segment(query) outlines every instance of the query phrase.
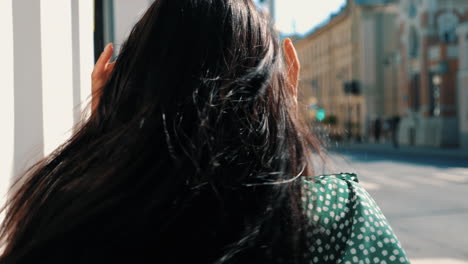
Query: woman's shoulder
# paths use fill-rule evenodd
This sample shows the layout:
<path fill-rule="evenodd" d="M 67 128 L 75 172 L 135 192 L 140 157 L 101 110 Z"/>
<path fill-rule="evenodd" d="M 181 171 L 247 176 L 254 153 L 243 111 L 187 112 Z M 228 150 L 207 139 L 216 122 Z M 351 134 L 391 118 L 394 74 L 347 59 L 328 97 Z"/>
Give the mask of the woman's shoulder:
<path fill-rule="evenodd" d="M 302 178 L 302 198 L 304 209 L 310 224 L 307 233 L 312 263 L 326 263 L 338 259 L 343 260 L 342 263 L 359 263 L 359 261 L 377 263 L 409 263 L 405 253 L 400 243 L 382 212 L 370 195 L 359 183 L 358 175 L 351 173 L 341 173 Z"/>
<path fill-rule="evenodd" d="M 339 222 L 348 213 L 352 210 L 358 209 L 355 202 L 359 200 L 359 204 L 366 204 L 366 201 L 371 198 L 359 184 L 358 176 L 354 173 L 340 173 L 338 174 L 331 174 L 309 177 L 303 177 L 302 180 L 303 187 L 302 192 L 302 200 L 307 216 L 315 222 L 321 222 L 322 225 L 327 225 L 333 222 Z"/>

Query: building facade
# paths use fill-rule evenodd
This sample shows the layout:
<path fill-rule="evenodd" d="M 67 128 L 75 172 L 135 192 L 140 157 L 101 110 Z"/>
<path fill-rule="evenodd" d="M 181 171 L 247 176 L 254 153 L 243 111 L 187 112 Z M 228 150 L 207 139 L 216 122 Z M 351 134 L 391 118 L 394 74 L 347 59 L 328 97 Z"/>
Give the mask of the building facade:
<path fill-rule="evenodd" d="M 468 149 L 468 22 L 464 22 L 466 23 L 461 24 L 457 29 L 459 48 L 459 65 L 457 90 L 458 106 L 458 119 L 460 131 L 459 138 L 459 144 L 463 149 Z"/>
<path fill-rule="evenodd" d="M 460 25 L 468 20 L 468 0 L 400 0 L 398 8 L 399 55 L 399 77 L 401 88 L 402 109 L 404 116 L 400 125 L 399 138 L 403 144 L 423 146 L 448 147 L 460 145 L 460 128 L 467 129 L 461 125 L 460 112 L 458 102 L 459 88 L 464 85 L 458 81 L 463 81 L 463 73 L 465 65 L 459 60 L 459 56 L 464 53 L 460 50 L 465 43 L 464 36 L 460 38 L 457 34 L 457 29 Z"/>
<path fill-rule="evenodd" d="M 364 98 L 366 112 L 364 121 L 365 125 L 366 137 L 369 141 L 380 142 L 384 136 L 388 139 L 393 132 L 392 125 L 395 119 L 401 115 L 401 102 L 399 99 L 399 87 L 397 79 L 398 67 L 398 47 L 397 34 L 395 30 L 397 11 L 396 1 L 388 0 L 355 0 L 355 8 L 357 9 L 355 23 L 359 25 L 358 29 L 360 53 L 360 74 L 359 78 L 361 85 L 362 94 Z"/>
<path fill-rule="evenodd" d="M 328 117 L 336 120 L 331 132 L 334 136 L 345 136 L 345 131 L 350 125 L 359 123 L 362 119 L 362 114 L 361 110 L 363 106 L 362 97 L 358 95 L 345 95 L 344 87 L 344 83 L 351 81 L 359 76 L 359 51 L 358 41 L 356 38 L 357 34 L 352 33 L 358 31 L 353 22 L 353 9 L 348 6 L 337 14 L 325 25 L 317 29 L 304 38 L 299 40 L 295 43 L 301 63 L 301 77 L 299 87 L 301 101 L 304 105 L 303 108 L 309 120 L 315 120 L 317 111 L 323 109 Z M 352 110 L 357 110 L 354 114 Z"/>
<path fill-rule="evenodd" d="M 296 42 L 299 57 L 302 65 L 300 87 L 301 96 L 306 114 L 311 121 L 316 119 L 316 109 L 323 109 L 333 122 L 325 122 L 332 127 L 331 134 L 338 137 L 349 136 L 356 139 L 367 139 L 371 138 L 373 122 L 386 117 L 390 118 L 399 112 L 397 99 L 398 95 L 397 91 L 398 87 L 395 81 L 397 73 L 396 56 L 397 43 L 394 37 L 393 29 L 396 16 L 396 8 L 392 1 L 354 1 L 350 0 L 340 12 L 331 17 L 328 22 Z"/>

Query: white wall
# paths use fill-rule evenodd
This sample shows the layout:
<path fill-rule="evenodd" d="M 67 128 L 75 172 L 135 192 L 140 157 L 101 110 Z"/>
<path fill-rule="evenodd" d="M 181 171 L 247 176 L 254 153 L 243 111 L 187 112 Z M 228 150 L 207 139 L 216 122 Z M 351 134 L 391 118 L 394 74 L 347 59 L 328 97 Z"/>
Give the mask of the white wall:
<path fill-rule="evenodd" d="M 14 140 L 13 169 L 12 174 L 16 175 L 31 165 L 44 154 L 43 142 L 44 136 L 43 128 L 42 93 L 42 67 L 40 13 L 40 1 L 22 0 L 13 0 L 12 10 L 13 18 L 13 48 L 14 62 L 14 116 Z"/>
<path fill-rule="evenodd" d="M 44 140 L 44 149 L 45 153 L 50 153 L 70 136 L 70 131 L 73 126 L 73 62 L 72 39 L 72 18 L 71 1 L 57 0 L 41 0 L 41 10 L 40 15 L 41 19 L 42 69 L 43 114 Z"/>
<path fill-rule="evenodd" d="M 73 50 L 75 52 L 79 52 L 78 59 L 79 57 L 79 63 L 75 61 L 74 65 L 78 70 L 80 75 L 78 84 L 80 93 L 79 101 L 81 104 L 80 114 L 85 109 L 86 103 L 90 101 L 91 89 L 91 79 L 90 77 L 94 67 L 94 33 L 92 29 L 94 28 L 94 0 L 79 0 L 78 12 L 79 12 L 78 20 L 79 30 L 78 39 L 75 39 L 76 43 Z M 73 32 L 76 33 L 75 29 Z M 78 2 L 77 0 L 74 3 Z"/>
<path fill-rule="evenodd" d="M 2 37 L 0 44 L 0 117 L 2 124 L 0 131 L 0 206 L 4 203 L 8 186 L 14 177 L 21 174 L 33 164 L 48 154 L 61 144 L 71 135 L 73 126 L 83 118 L 82 113 L 90 99 L 91 85 L 90 77 L 94 63 L 93 33 L 94 29 L 94 0 L 0 0 L 0 33 Z M 153 0 L 114 0 L 115 42 L 117 48 L 124 41 L 134 24 Z"/>
<path fill-rule="evenodd" d="M 4 203 L 8 184 L 9 182 L 9 176 L 13 169 L 14 131 L 14 92 L 13 88 L 14 84 L 13 63 L 13 25 L 12 0 L 0 1 L 0 33 L 2 37 L 0 44 L 0 72 L 1 87 L 0 94 L 0 119 L 2 123 L 0 131 L 0 205 Z M 3 218 L 0 214 L 0 222 Z"/>
<path fill-rule="evenodd" d="M 90 94 L 90 76 L 93 66 L 93 32 L 94 20 L 93 0 L 0 0 L 0 32 L 2 39 L 0 47 L 0 118 L 2 125 L 0 132 L 0 200 L 0 207 L 3 204 L 7 188 L 12 178 L 23 173 L 25 169 L 52 151 L 69 137 L 74 123 L 79 121 L 84 105 Z"/>

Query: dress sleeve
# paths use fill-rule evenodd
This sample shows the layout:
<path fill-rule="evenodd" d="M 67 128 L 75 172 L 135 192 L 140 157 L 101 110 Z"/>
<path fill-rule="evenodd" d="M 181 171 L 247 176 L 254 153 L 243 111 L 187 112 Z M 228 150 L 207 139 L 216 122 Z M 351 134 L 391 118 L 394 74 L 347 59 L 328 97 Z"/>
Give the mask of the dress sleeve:
<path fill-rule="evenodd" d="M 345 264 L 360 263 L 377 263 L 381 264 L 400 263 L 410 263 L 401 245 L 388 222 L 375 202 L 370 196 L 359 184 L 356 174 L 339 174 L 304 178 L 303 183 L 304 187 L 302 197 L 304 208 L 309 224 L 306 233 L 308 240 L 306 257 L 309 263 L 341 263 Z"/>

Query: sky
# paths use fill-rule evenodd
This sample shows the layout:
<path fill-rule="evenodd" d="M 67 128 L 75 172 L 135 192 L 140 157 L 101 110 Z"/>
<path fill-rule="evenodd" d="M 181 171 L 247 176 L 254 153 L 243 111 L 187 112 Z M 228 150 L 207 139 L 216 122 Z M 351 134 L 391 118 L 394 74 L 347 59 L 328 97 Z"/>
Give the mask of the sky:
<path fill-rule="evenodd" d="M 337 12 L 345 4 L 346 0 L 276 0 L 276 24 L 280 31 L 286 34 L 290 34 L 297 33 L 302 34 L 306 33 L 316 26 L 323 22 L 333 13 Z"/>

